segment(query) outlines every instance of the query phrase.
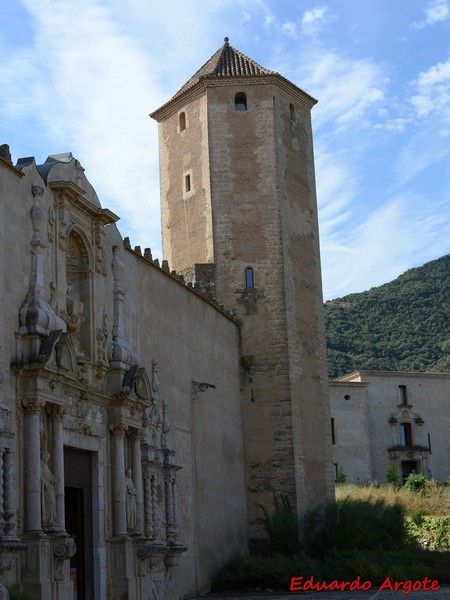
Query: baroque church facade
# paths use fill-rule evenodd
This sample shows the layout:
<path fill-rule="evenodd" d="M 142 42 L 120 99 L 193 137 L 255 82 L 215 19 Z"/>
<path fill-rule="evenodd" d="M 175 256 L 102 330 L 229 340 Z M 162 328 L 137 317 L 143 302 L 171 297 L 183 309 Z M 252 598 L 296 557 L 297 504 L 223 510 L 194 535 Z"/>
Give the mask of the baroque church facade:
<path fill-rule="evenodd" d="M 7 145 L 0 147 L 0 277 L 2 296 L 0 319 L 0 511 L 0 598 L 13 583 L 44 600 L 82 599 L 181 598 L 207 591 L 218 569 L 232 557 L 260 547 L 263 537 L 258 504 L 271 508 L 274 494 L 287 495 L 298 514 L 333 497 L 331 441 L 310 110 L 316 100 L 277 73 L 268 71 L 226 42 L 174 97 L 151 115 L 159 123 L 163 252 L 162 267 L 148 249 L 133 248 L 117 229 L 118 216 L 102 206 L 79 161 L 69 153 L 51 156 L 41 165 L 31 157 L 12 163 Z"/>

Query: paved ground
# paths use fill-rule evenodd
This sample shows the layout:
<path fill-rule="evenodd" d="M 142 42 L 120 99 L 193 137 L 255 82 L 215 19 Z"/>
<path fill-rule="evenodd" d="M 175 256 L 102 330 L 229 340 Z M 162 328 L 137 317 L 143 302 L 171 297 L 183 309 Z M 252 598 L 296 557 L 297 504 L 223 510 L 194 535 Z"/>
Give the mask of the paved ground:
<path fill-rule="evenodd" d="M 412 600 L 450 600 L 450 586 L 441 586 L 440 590 L 430 591 L 411 591 L 408 595 L 401 591 L 390 591 L 373 588 L 368 591 L 358 591 L 296 592 L 288 592 L 284 594 L 271 594 L 267 593 L 255 594 L 213 594 L 203 595 L 193 600 L 395 600 L 403 599 Z"/>

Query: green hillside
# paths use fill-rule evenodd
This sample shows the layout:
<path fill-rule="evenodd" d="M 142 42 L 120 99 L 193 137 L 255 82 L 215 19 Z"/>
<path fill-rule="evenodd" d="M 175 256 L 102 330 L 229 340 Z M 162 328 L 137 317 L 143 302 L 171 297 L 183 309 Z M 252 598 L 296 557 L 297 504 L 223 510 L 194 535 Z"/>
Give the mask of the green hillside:
<path fill-rule="evenodd" d="M 327 336 L 327 348 L 330 378 L 334 378 L 356 370 L 366 369 L 398 371 L 450 372 L 450 254 L 417 268 L 409 270 L 390 283 L 366 291 L 330 301 L 325 304 L 325 321 Z"/>

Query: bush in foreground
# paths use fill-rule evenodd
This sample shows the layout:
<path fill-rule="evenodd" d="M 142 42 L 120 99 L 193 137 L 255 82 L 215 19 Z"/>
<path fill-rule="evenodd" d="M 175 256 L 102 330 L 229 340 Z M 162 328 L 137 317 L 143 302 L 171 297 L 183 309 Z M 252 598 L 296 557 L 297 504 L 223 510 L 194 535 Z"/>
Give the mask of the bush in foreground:
<path fill-rule="evenodd" d="M 302 577 L 306 580 L 313 576 L 315 581 L 352 581 L 359 577 L 363 581 L 370 581 L 373 586 L 378 586 L 388 577 L 393 581 L 422 580 L 426 577 L 442 584 L 450 583 L 450 552 L 435 552 L 411 545 L 415 538 L 411 530 L 428 524 L 428 518 L 417 504 L 413 503 L 412 516 L 405 520 L 406 505 L 395 501 L 386 501 L 379 496 L 364 500 L 360 498 L 351 498 L 347 495 L 337 501 L 307 515 L 304 520 L 304 547 L 302 552 L 288 553 L 284 544 L 284 554 L 275 553 L 271 556 L 241 556 L 234 559 L 218 573 L 213 592 L 262 590 L 289 591 L 291 577 Z M 285 538 L 287 521 L 292 518 L 286 505 L 275 503 L 273 516 L 265 512 L 272 541 Z M 444 522 L 441 518 L 433 522 L 434 538 L 445 544 L 448 532 L 448 518 Z M 278 520 L 282 513 L 286 517 Z"/>
<path fill-rule="evenodd" d="M 306 548 L 313 556 L 323 558 L 332 549 L 341 550 L 373 550 L 379 548 L 386 550 L 394 550 L 404 546 L 406 539 L 403 508 L 399 504 L 387 505 L 381 498 L 372 503 L 356 499 L 345 498 L 336 502 L 311 512 L 305 518 L 305 525 L 304 529 Z"/>
<path fill-rule="evenodd" d="M 275 592 L 288 592 L 292 577 L 302 577 L 306 580 L 313 576 L 315 581 L 353 581 L 359 577 L 361 581 L 370 581 L 374 587 L 379 586 L 388 577 L 393 581 L 422 580 L 426 577 L 432 580 L 436 580 L 441 584 L 450 584 L 450 553 L 434 552 L 412 548 L 406 548 L 401 550 L 389 551 L 349 550 L 343 551 L 331 550 L 322 561 L 312 559 L 304 554 L 300 554 L 290 557 L 275 555 L 270 557 L 254 556 L 241 556 L 234 559 L 219 572 L 212 591 L 217 592 L 231 591 L 248 592 L 256 589 L 263 590 L 269 589 Z"/>

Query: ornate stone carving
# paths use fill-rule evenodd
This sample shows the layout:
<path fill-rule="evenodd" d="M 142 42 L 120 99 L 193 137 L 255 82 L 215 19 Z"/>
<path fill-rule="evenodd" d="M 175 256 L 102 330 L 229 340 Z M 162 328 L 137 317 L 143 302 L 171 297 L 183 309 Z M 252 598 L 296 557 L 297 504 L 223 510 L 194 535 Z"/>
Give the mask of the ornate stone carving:
<path fill-rule="evenodd" d="M 158 376 L 158 364 L 156 360 L 152 359 L 152 404 L 157 405 L 159 400 L 159 394 L 160 382 Z"/>
<path fill-rule="evenodd" d="M 12 414 L 10 410 L 0 404 L 0 429 L 0 433 L 10 433 L 11 431 L 11 420 Z M 0 396 L 0 402 L 1 404 L 1 394 Z"/>
<path fill-rule="evenodd" d="M 67 325 L 67 329 L 69 333 L 78 332 L 80 331 L 82 325 L 86 320 L 83 316 L 84 304 L 76 300 L 72 297 L 73 287 L 73 283 L 68 283 L 66 294 L 66 307 L 65 318 Z"/>
<path fill-rule="evenodd" d="M 152 360 L 151 406 L 146 409 L 143 419 L 143 441 L 141 447 L 144 483 L 144 532 L 146 538 L 153 540 L 152 544 L 166 545 L 180 549 L 173 556 L 165 555 L 164 561 L 167 568 L 179 560 L 174 557 L 186 549 L 178 542 L 179 532 L 179 518 L 178 495 L 176 480 L 176 472 L 181 467 L 175 466 L 175 452 L 169 448 L 169 440 L 170 426 L 167 415 L 168 411 L 168 406 L 165 398 L 160 404 L 160 382 L 158 377 L 157 362 Z"/>
<path fill-rule="evenodd" d="M 79 367 L 77 363 L 77 354 L 73 342 L 68 333 L 62 333 L 58 341 L 55 346 L 55 357 L 57 366 L 68 371 L 79 374 Z"/>
<path fill-rule="evenodd" d="M 32 225 L 31 256 L 31 271 L 28 290 L 24 301 L 19 309 L 20 332 L 29 334 L 37 333 L 48 336 L 50 332 L 60 329 L 63 331 L 67 330 L 65 324 L 55 313 L 51 306 L 45 299 L 44 277 L 43 260 L 41 250 L 45 247 L 41 230 L 44 213 L 39 204 L 39 198 L 43 196 L 44 189 L 39 186 L 32 186 L 32 193 L 34 202 L 30 210 L 30 217 Z"/>
<path fill-rule="evenodd" d="M 137 494 L 136 489 L 131 476 L 132 472 L 129 467 L 126 471 L 125 481 L 127 492 L 126 501 L 127 523 L 127 528 L 130 533 L 136 533 L 136 498 Z"/>
<path fill-rule="evenodd" d="M 52 206 L 48 209 L 47 228 L 47 234 L 48 240 L 51 244 L 54 241 L 55 237 L 55 231 L 56 215 L 55 210 L 53 206 Z"/>
<path fill-rule="evenodd" d="M 109 333 L 107 324 L 107 320 L 108 316 L 104 308 L 102 319 L 102 326 L 96 330 L 97 348 L 97 366 L 102 367 L 109 368 L 109 362 L 108 357 L 110 341 L 109 338 Z"/>
<path fill-rule="evenodd" d="M 48 464 L 50 456 L 45 450 L 41 455 L 41 498 L 42 520 L 42 525 L 44 529 L 52 529 L 55 525 L 57 521 L 56 504 L 56 485 L 58 481 L 58 477 L 52 473 Z"/>
<path fill-rule="evenodd" d="M 50 282 L 49 303 L 51 307 L 54 311 L 56 314 L 57 308 L 57 286 L 55 282 Z"/>
<path fill-rule="evenodd" d="M 0 147 L 0 158 L 1 158 L 10 164 L 12 164 L 10 149 L 8 144 L 1 144 Z"/>
<path fill-rule="evenodd" d="M 95 256 L 95 264 L 96 272 L 102 275 L 106 275 L 106 263 L 104 245 L 104 233 L 102 225 L 99 221 L 96 221 L 94 225 Z"/>
<path fill-rule="evenodd" d="M 67 249 L 67 233 L 69 217 L 65 207 L 65 202 L 64 195 L 62 192 L 58 192 L 57 201 L 58 209 L 57 207 L 58 217 L 58 243 L 59 249 L 65 252 Z"/>
<path fill-rule="evenodd" d="M 122 277 L 124 270 L 124 265 L 120 259 L 120 249 L 117 245 L 113 247 L 113 259 L 111 264 L 113 273 L 114 281 L 113 297 L 114 309 L 112 337 L 112 351 L 110 361 L 112 367 L 122 369 L 128 371 L 132 365 L 136 365 L 139 361 L 137 355 L 131 351 L 128 343 L 125 338 L 123 324 L 123 303 L 125 294 L 122 287 Z"/>
<path fill-rule="evenodd" d="M 75 554 L 76 550 L 76 546 L 75 542 L 72 538 L 68 537 L 56 541 L 53 550 L 53 554 L 55 561 L 54 579 L 57 581 L 61 581 L 65 578 L 64 569 L 64 565 L 65 561 L 70 560 Z"/>

